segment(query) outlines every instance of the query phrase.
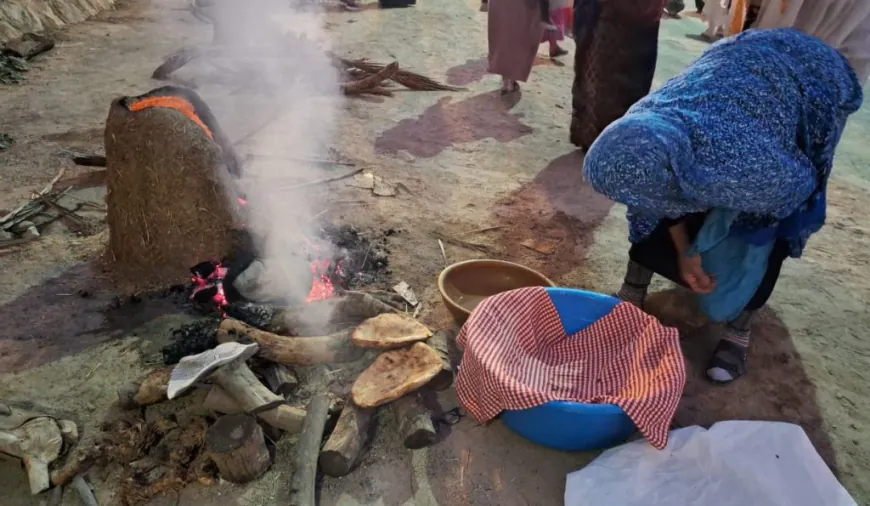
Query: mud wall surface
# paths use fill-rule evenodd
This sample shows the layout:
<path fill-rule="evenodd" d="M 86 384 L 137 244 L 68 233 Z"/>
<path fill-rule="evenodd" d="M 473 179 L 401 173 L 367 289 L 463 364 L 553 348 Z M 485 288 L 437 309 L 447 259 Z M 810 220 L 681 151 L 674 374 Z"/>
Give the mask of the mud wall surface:
<path fill-rule="evenodd" d="M 51 28 L 58 28 L 68 24 L 80 22 L 104 10 L 112 8 L 116 0 L 0 0 L 0 43 L 16 38 L 27 32 L 38 32 Z"/>

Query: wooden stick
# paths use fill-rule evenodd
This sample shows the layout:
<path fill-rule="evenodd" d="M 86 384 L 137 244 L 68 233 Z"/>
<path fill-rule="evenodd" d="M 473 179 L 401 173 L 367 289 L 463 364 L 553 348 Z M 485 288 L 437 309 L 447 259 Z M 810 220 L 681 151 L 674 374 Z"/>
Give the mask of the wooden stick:
<path fill-rule="evenodd" d="M 340 180 L 348 178 L 360 173 L 365 169 L 361 168 L 357 168 L 342 175 L 319 179 L 282 188 L 286 190 L 293 190 L 307 188 Z"/>
<path fill-rule="evenodd" d="M 428 409 L 424 406 L 419 392 L 413 392 L 391 403 L 397 421 L 399 425 L 399 430 L 405 446 L 410 449 L 420 449 L 434 444 L 437 438 L 437 434 Z"/>
<path fill-rule="evenodd" d="M 356 81 L 341 84 L 342 91 L 346 94 L 356 94 L 379 86 L 382 82 L 393 78 L 398 70 L 398 63 L 394 61 L 375 73 Z"/>
<path fill-rule="evenodd" d="M 218 419 L 216 423 L 209 428 L 206 435 L 206 446 L 209 456 L 219 469 L 222 478 L 233 483 L 242 484 L 252 481 L 266 472 L 272 463 L 262 430 L 253 416 L 240 415 L 227 415 Z"/>
<path fill-rule="evenodd" d="M 217 370 L 212 377 L 217 384 L 221 386 L 224 391 L 232 397 L 243 411 L 250 413 L 267 406 L 280 404 L 284 402 L 284 398 L 273 393 L 259 381 L 244 361 L 237 360 Z"/>
<path fill-rule="evenodd" d="M 339 418 L 335 428 L 320 453 L 319 462 L 322 470 L 327 476 L 338 477 L 347 475 L 357 465 L 372 434 L 373 422 L 375 418 L 376 408 L 367 409 L 356 406 L 352 401 L 348 401 Z"/>
<path fill-rule="evenodd" d="M 436 351 L 436 352 L 442 360 L 442 369 L 427 385 L 427 387 L 438 391 L 445 390 L 453 385 L 454 377 L 454 369 L 450 355 L 450 343 L 454 338 L 451 331 L 439 331 L 427 340 L 426 344 Z"/>
<path fill-rule="evenodd" d="M 96 462 L 102 454 L 102 448 L 99 446 L 93 446 L 86 450 L 79 452 L 68 458 L 66 464 L 61 468 L 51 473 L 51 484 L 55 487 L 62 487 L 68 484 L 77 476 L 85 474 Z"/>
<path fill-rule="evenodd" d="M 160 66 L 156 68 L 152 74 L 152 79 L 161 80 L 166 80 L 173 73 L 194 59 L 202 55 L 201 50 L 195 47 L 186 47 L 177 51 L 168 57 Z"/>
<path fill-rule="evenodd" d="M 76 165 L 92 167 L 106 167 L 107 165 L 106 157 L 103 155 L 82 155 L 80 156 L 74 156 L 73 161 Z"/>
<path fill-rule="evenodd" d="M 310 401 L 307 407 L 307 412 L 302 432 L 297 445 L 293 468 L 293 475 L 290 483 L 289 506 L 316 506 L 316 484 L 317 466 L 321 443 L 328 415 L 330 402 L 328 394 L 316 394 Z"/>
<path fill-rule="evenodd" d="M 129 385 L 118 390 L 119 404 L 121 408 L 129 410 L 158 403 L 167 399 L 167 391 L 169 380 L 172 370 L 172 365 L 155 370 L 147 376 L 141 382 Z"/>
<path fill-rule="evenodd" d="M 90 486 L 80 474 L 72 480 L 72 487 L 76 490 L 85 506 L 100 506 Z"/>
<path fill-rule="evenodd" d="M 273 393 L 286 397 L 297 388 L 299 381 L 294 371 L 287 366 L 282 364 L 271 363 L 266 366 L 263 371 L 263 378 L 266 384 Z"/>
<path fill-rule="evenodd" d="M 302 409 L 282 404 L 268 410 L 255 413 L 257 417 L 272 427 L 294 434 L 301 432 L 306 412 Z M 213 385 L 202 404 L 206 410 L 224 414 L 239 414 L 244 412 L 237 402 L 218 385 Z"/>
<path fill-rule="evenodd" d="M 237 320 L 226 318 L 220 325 L 218 339 L 223 342 L 227 340 L 232 340 L 232 335 L 243 336 L 258 343 L 260 347 L 258 352 L 259 356 L 267 360 L 283 364 L 298 365 L 305 365 L 339 363 L 355 361 L 361 357 L 364 351 L 351 343 L 349 331 L 321 337 L 286 337 L 253 328 Z"/>

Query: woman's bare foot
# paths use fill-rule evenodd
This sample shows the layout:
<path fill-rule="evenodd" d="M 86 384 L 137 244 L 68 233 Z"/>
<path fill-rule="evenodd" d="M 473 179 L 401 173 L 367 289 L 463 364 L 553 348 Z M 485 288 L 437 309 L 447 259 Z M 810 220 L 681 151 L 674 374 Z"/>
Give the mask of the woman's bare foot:
<path fill-rule="evenodd" d="M 501 91 L 502 95 L 518 91 L 520 90 L 518 82 L 503 77 Z"/>

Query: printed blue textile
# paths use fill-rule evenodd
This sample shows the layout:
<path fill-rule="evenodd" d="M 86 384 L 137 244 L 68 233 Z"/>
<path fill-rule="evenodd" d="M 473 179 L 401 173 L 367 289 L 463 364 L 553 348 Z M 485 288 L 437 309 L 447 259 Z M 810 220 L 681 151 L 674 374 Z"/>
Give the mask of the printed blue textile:
<path fill-rule="evenodd" d="M 701 229 L 696 237 L 692 252 L 701 255 L 703 267 L 707 273 L 715 276 L 717 281 L 716 290 L 709 294 L 698 295 L 700 308 L 713 321 L 726 322 L 737 318 L 752 298 L 763 280 L 774 243 L 770 241 L 754 244 L 741 237 L 731 234 L 731 227 L 738 213 L 730 210 L 716 209 L 708 214 Z"/>
<path fill-rule="evenodd" d="M 662 218 L 678 218 L 690 213 L 720 209 L 736 212 L 729 233 L 759 246 L 779 238 L 788 242 L 793 257 L 799 257 L 809 236 L 824 225 L 826 183 L 833 164 L 834 150 L 845 126 L 846 118 L 860 107 L 863 97 L 859 81 L 844 56 L 818 39 L 791 29 L 769 30 L 751 30 L 716 43 L 683 72 L 633 106 L 626 115 L 606 128 L 588 151 L 583 171 L 595 190 L 628 206 L 631 242 L 637 242 L 648 236 Z"/>

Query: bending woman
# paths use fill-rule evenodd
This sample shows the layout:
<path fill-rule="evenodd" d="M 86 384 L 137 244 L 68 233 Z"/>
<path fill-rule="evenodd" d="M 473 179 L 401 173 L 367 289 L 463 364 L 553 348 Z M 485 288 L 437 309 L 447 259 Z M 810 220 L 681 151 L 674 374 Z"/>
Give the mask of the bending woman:
<path fill-rule="evenodd" d="M 606 129 L 591 147 L 585 161 L 584 174 L 597 191 L 627 206 L 631 245 L 627 272 L 618 296 L 641 307 L 654 272 L 692 289 L 699 297 L 699 305 L 712 320 L 726 323 L 725 331 L 706 369 L 712 382 L 729 383 L 746 372 L 751 318 L 773 292 L 784 258 L 800 256 L 809 236 L 821 228 L 825 218 L 826 184 L 833 165 L 834 152 L 848 117 L 860 107 L 863 97 L 858 78 L 844 56 L 820 40 L 791 29 L 749 31 L 715 44 L 678 76 L 631 108 L 626 115 Z"/>

